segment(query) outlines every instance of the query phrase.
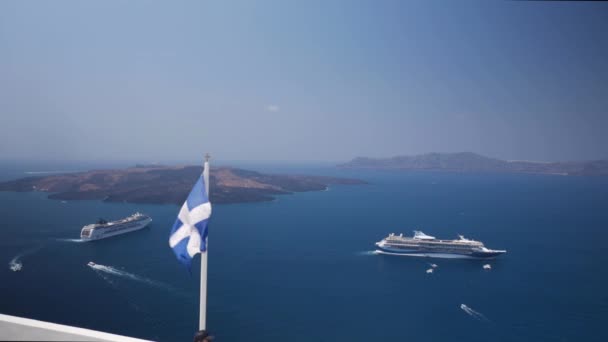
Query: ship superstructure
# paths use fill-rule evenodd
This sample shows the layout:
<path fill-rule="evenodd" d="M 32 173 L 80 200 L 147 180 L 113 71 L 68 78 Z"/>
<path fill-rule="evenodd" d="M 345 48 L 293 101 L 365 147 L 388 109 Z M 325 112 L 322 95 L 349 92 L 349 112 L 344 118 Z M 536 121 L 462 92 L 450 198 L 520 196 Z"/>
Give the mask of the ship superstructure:
<path fill-rule="evenodd" d="M 120 220 L 108 222 L 108 221 L 101 219 L 96 223 L 84 226 L 81 231 L 81 240 L 88 241 L 97 240 L 134 231 L 141 229 L 147 226 L 152 220 L 149 216 L 142 214 L 138 212 L 126 218 Z"/>
<path fill-rule="evenodd" d="M 467 239 L 460 235 L 458 239 L 452 240 L 443 240 L 427 235 L 420 231 L 414 231 L 414 237 L 404 237 L 403 234 L 397 235 L 392 233 L 387 237 L 376 243 L 380 253 L 427 257 L 448 258 L 492 258 L 502 254 L 506 253 L 506 250 L 494 250 L 486 248 L 482 242 L 473 240 Z"/>

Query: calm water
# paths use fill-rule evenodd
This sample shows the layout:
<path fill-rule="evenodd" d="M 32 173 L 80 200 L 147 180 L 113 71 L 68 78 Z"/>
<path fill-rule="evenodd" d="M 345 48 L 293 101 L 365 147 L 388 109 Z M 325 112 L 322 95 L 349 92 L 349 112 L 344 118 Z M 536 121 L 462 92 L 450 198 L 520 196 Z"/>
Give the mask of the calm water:
<path fill-rule="evenodd" d="M 608 301 L 608 178 L 563 177 L 555 176 L 341 171 L 324 167 L 257 166 L 260 170 L 352 176 L 370 181 L 370 186 L 333 187 L 328 191 L 281 196 L 276 202 L 215 206 L 210 227 L 209 292 L 208 325 L 219 341 L 485 341 L 607 341 Z M 0 193 L 0 257 L 5 266 L 0 269 L 0 312 L 138 337 L 166 341 L 190 341 L 197 326 L 198 294 L 198 263 L 192 277 L 177 262 L 167 244 L 168 234 L 178 210 L 178 206 L 111 204 L 94 201 L 52 201 L 41 193 Z M 482 271 L 482 261 L 432 259 L 439 265 L 434 274 L 426 275 L 429 259 L 369 255 L 374 243 L 392 231 L 410 234 L 415 227 L 438 237 L 454 237 L 459 233 L 485 242 L 488 247 L 508 250 L 508 254 L 492 262 L 492 271 Z M 76 239 L 82 226 L 99 218 L 118 219 L 137 211 L 147 212 L 155 221 L 143 231 L 93 243 L 79 243 L 63 239 Z M 32 166 L 13 166 L 0 169 L 0 179 L 19 177 Z M 7 264 L 18 255 L 23 265 L 22 272 L 12 272 Z M 463 303 L 485 316 L 479 320 L 459 308 Z M 90 260 L 113 268 L 106 272 L 85 266 Z"/>

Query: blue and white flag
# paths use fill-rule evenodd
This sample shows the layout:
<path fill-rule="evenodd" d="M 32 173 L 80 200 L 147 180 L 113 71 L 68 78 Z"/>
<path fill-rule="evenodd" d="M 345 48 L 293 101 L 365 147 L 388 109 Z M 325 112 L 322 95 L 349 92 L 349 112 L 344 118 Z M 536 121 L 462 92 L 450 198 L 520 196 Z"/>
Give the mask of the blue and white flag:
<path fill-rule="evenodd" d="M 169 240 L 169 244 L 180 262 L 190 269 L 192 259 L 197 254 L 206 252 L 206 247 L 208 231 L 208 220 L 211 214 L 211 206 L 206 193 L 203 176 L 201 176 L 192 189 L 185 203 L 184 203 L 172 228 Z"/>

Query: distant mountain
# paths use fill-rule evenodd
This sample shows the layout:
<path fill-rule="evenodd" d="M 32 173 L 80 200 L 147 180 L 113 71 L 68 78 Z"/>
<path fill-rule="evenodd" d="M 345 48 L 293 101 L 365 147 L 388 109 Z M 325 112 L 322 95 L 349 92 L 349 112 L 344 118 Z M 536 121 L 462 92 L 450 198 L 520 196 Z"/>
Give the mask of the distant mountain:
<path fill-rule="evenodd" d="M 112 202 L 153 203 L 174 203 L 180 205 L 184 202 L 192 186 L 203 170 L 201 166 L 180 166 L 138 165 L 132 168 L 112 170 L 96 170 L 84 172 L 25 178 L 0 183 L 0 191 L 41 191 L 51 193 L 48 198 L 67 200 L 97 199 Z M 219 167 L 212 169 L 210 176 L 210 197 L 213 203 L 232 203 L 270 201 L 275 195 L 296 192 L 325 190 L 330 184 L 365 184 L 361 180 L 318 176 L 265 174 L 236 168 Z"/>
<path fill-rule="evenodd" d="M 509 161 L 491 158 L 470 152 L 460 152 L 458 153 L 430 153 L 412 156 L 398 156 L 390 158 L 373 158 L 359 157 L 338 166 L 342 168 L 375 169 L 410 170 L 430 170 L 460 172 L 507 172 L 553 174 L 568 175 L 595 175 L 608 176 L 608 160 L 585 161 L 579 162 L 545 162 L 523 161 Z"/>

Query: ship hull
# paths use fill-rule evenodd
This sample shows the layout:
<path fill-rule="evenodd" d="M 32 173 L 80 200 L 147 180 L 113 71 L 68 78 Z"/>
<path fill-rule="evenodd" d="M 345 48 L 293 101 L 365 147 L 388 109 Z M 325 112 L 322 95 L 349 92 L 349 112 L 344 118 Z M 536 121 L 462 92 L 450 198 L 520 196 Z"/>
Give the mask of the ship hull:
<path fill-rule="evenodd" d="M 491 259 L 505 253 L 505 251 L 495 251 L 491 250 L 486 252 L 474 251 L 459 253 L 443 251 L 431 251 L 423 249 L 413 249 L 393 248 L 377 244 L 377 253 L 381 254 L 407 256 L 422 257 L 433 258 L 456 259 Z"/>
<path fill-rule="evenodd" d="M 131 227 L 128 227 L 123 229 L 119 229 L 112 231 L 102 231 L 93 233 L 90 237 L 81 237 L 81 241 L 94 241 L 103 239 L 132 232 L 135 231 L 140 230 L 146 227 L 152 220 L 152 219 L 148 217 L 144 219 L 134 223 Z M 114 228 L 120 228 L 119 226 Z"/>

